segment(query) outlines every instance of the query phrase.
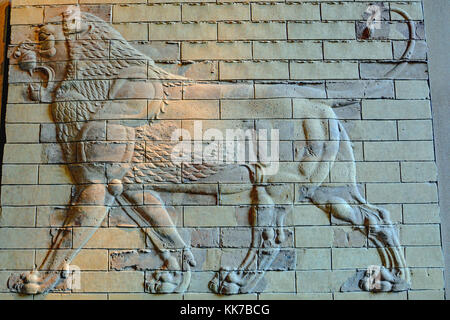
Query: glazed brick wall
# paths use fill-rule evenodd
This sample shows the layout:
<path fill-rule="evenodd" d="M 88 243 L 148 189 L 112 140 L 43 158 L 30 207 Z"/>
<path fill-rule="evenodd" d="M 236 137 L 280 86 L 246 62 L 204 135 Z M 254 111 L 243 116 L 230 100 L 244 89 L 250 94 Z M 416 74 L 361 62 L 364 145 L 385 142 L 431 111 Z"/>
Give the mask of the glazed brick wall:
<path fill-rule="evenodd" d="M 196 118 L 212 128 L 217 120 L 233 121 L 237 127 L 280 128 L 282 165 L 273 187 L 280 189 L 274 201 L 288 211 L 286 224 L 289 235 L 278 258 L 265 277 L 266 287 L 260 291 L 239 297 L 249 299 L 440 299 L 444 298 L 443 261 L 441 249 L 440 224 L 427 63 L 427 47 L 424 40 L 422 1 L 378 1 L 379 6 L 404 8 L 416 23 L 416 52 L 406 67 L 396 78 L 383 76 L 388 67 L 401 56 L 407 45 L 408 26 L 399 15 L 386 11 L 382 28 L 371 41 L 360 39 L 366 23 L 363 15 L 370 1 L 254 1 L 108 0 L 13 0 L 11 14 L 11 52 L 31 29 L 61 12 L 64 5 L 77 4 L 108 22 L 137 48 L 155 60 L 157 65 L 171 72 L 202 81 L 196 88 L 188 87 L 172 94 L 165 120 L 178 121 L 188 128 Z M 398 230 L 412 276 L 411 289 L 401 293 L 371 294 L 362 292 L 342 293 L 338 288 L 360 268 L 380 263 L 377 251 L 356 228 L 334 220 L 313 205 L 301 203 L 297 200 L 298 184 L 283 177 L 283 170 L 298 159 L 302 148 L 303 133 L 282 129 L 295 123 L 299 110 L 307 104 L 336 101 L 353 98 L 354 104 L 334 110 L 348 131 L 355 154 L 358 184 L 368 201 L 389 210 Z M 6 118 L 6 142 L 3 160 L 0 227 L 0 298 L 17 297 L 7 292 L 6 281 L 11 272 L 30 270 L 41 258 L 50 244 L 53 229 L 61 225 L 63 212 L 71 197 L 72 183 L 56 140 L 49 105 L 30 102 L 23 93 L 26 85 L 14 68 L 10 68 Z M 179 200 L 166 194 L 165 202 L 172 206 L 171 214 L 184 239 L 190 239 L 198 264 L 194 270 L 191 285 L 186 293 L 163 296 L 178 299 L 216 298 L 206 286 L 220 266 L 218 262 L 237 262 L 245 252 L 249 242 L 248 213 L 248 196 L 225 195 L 199 199 L 189 196 Z M 87 298 L 104 299 L 127 298 L 153 299 L 158 297 L 144 293 L 142 284 L 156 257 L 139 229 L 122 216 L 119 209 L 113 209 L 101 227 L 73 262 L 82 268 L 82 286 L 79 292 L 53 292 L 46 299 Z M 137 253 L 138 271 L 115 260 L 119 252 L 148 248 L 147 254 Z M 335 163 L 327 180 L 331 183 L 351 182 L 343 163 Z M 223 98 L 207 88 L 218 81 L 232 82 L 239 90 Z M 247 114 L 240 105 L 264 103 L 265 108 Z M 171 108 L 186 110 L 182 120 L 176 120 Z M 193 109 L 200 105 L 206 111 L 200 115 Z M 73 229 L 73 242 L 78 241 Z"/>

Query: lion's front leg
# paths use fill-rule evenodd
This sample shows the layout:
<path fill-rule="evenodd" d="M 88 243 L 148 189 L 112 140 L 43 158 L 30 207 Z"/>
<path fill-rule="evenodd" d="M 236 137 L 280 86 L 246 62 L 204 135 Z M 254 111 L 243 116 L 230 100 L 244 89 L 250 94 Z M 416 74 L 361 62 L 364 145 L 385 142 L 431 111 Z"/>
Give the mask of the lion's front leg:
<path fill-rule="evenodd" d="M 13 274 L 8 281 L 8 285 L 11 290 L 25 294 L 34 294 L 45 293 L 56 287 L 65 274 L 71 262 L 82 248 L 92 236 L 103 221 L 108 211 L 107 202 L 111 202 L 112 198 L 104 184 L 92 184 L 80 186 L 81 190 L 73 205 L 70 209 L 62 227 L 54 238 L 50 248 L 37 270 L 17 276 Z M 67 230 L 77 231 L 71 249 L 61 248 L 62 244 L 66 242 L 71 242 L 73 234 Z"/>

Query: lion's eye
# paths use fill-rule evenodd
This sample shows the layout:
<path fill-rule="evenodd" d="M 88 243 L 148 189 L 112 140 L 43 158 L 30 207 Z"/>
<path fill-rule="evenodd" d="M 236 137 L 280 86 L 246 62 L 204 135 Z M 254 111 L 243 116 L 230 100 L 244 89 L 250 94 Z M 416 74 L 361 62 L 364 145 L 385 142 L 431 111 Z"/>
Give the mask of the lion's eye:
<path fill-rule="evenodd" d="M 19 58 L 21 56 L 21 52 L 17 50 L 16 52 L 15 50 L 14 56 L 15 58 Z"/>

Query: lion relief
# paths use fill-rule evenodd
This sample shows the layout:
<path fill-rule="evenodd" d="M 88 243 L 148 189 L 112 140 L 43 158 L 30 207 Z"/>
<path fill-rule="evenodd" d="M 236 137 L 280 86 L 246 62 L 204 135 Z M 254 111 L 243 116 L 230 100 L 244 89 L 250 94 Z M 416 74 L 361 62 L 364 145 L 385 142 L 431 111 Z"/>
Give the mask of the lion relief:
<path fill-rule="evenodd" d="M 409 273 L 395 227 L 386 210 L 368 203 L 357 188 L 352 144 L 343 126 L 330 105 L 315 102 L 305 108 L 303 116 L 295 124 L 304 135 L 304 154 L 295 162 L 280 166 L 278 173 L 271 172 L 271 163 L 262 159 L 258 148 L 254 149 L 256 161 L 230 164 L 218 161 L 201 161 L 202 153 L 193 161 L 174 161 L 172 156 L 180 141 L 172 139 L 173 133 L 179 130 L 183 112 L 172 112 L 171 122 L 158 120 L 170 109 L 170 94 L 176 89 L 196 86 L 197 81 L 170 73 L 157 66 L 152 59 L 139 51 L 129 43 L 109 24 L 89 13 L 81 12 L 77 6 L 70 6 L 64 13 L 48 23 L 37 28 L 37 41 L 26 41 L 18 46 L 13 56 L 20 70 L 32 76 L 37 73 L 45 79 L 38 85 L 31 83 L 28 88 L 30 99 L 51 104 L 51 111 L 56 128 L 56 136 L 75 187 L 68 213 L 61 230 L 53 239 L 47 254 L 37 269 L 27 273 L 11 276 L 8 285 L 12 291 L 28 294 L 46 293 L 55 288 L 66 275 L 67 267 L 96 231 L 113 206 L 119 206 L 140 227 L 163 261 L 163 265 L 145 281 L 145 290 L 150 293 L 185 292 L 190 285 L 191 271 L 197 264 L 189 244 L 181 236 L 168 211 L 168 204 L 160 194 L 218 195 L 248 194 L 252 237 L 248 252 L 240 265 L 223 266 L 209 284 L 211 291 L 220 294 L 252 293 L 276 258 L 289 234 L 284 227 L 284 212 L 274 199 L 279 195 L 279 175 L 296 184 L 296 201 L 311 203 L 328 212 L 336 219 L 362 228 L 370 240 L 379 250 L 384 266 L 380 267 L 375 281 L 371 271 L 360 272 L 357 284 L 358 290 L 373 291 L 398 291 L 408 289 Z M 352 177 L 352 182 L 337 186 L 327 182 L 330 170 L 337 159 L 345 159 L 346 168 Z M 79 228 L 77 245 L 65 250 L 58 250 L 69 234 L 63 230 L 73 226 L 90 228 Z M 231 186 L 223 185 L 224 177 L 233 181 L 234 174 L 241 180 Z M 413 48 L 412 40 L 403 57 L 409 57 Z M 219 125 L 226 130 L 228 123 L 218 118 Z M 221 154 L 222 144 L 213 145 L 214 150 Z M 233 86 L 233 83 L 215 84 L 219 91 L 222 86 Z M 203 113 L 201 104 L 195 112 Z M 175 249 L 182 253 L 178 260 Z M 147 101 L 144 106 L 136 100 Z"/>

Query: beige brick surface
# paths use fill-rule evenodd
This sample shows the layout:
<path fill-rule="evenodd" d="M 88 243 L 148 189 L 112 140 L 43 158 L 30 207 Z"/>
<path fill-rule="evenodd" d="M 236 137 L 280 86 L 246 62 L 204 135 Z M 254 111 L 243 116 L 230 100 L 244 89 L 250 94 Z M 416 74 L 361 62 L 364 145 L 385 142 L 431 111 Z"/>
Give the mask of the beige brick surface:
<path fill-rule="evenodd" d="M 358 64 L 353 62 L 308 62 L 306 63 L 291 63 L 290 69 L 291 79 L 307 80 L 330 79 L 356 79 L 359 77 L 358 70 Z"/>
<path fill-rule="evenodd" d="M 198 189 L 202 195 L 171 191 L 174 185 L 157 181 L 140 187 L 137 202 L 151 212 L 161 213 L 161 205 L 153 196 L 157 194 L 187 246 L 191 246 L 197 263 L 192 272 L 190 285 L 185 293 L 157 295 L 144 293 L 144 283 L 162 260 L 156 256 L 154 245 L 144 234 L 159 231 L 164 235 L 171 231 L 166 224 L 159 230 L 152 215 L 142 231 L 115 202 L 109 212 L 97 206 L 85 207 L 87 216 L 94 210 L 103 210 L 105 219 L 80 225 L 81 219 L 72 223 L 60 251 L 81 246 L 86 240 L 82 235 L 92 231 L 93 235 L 71 263 L 82 270 L 81 289 L 31 297 L 36 300 L 117 299 L 156 300 L 160 299 L 339 300 L 344 299 L 367 300 L 444 299 L 443 259 L 434 139 L 422 5 L 421 0 L 372 2 L 361 0 L 336 1 L 320 0 L 316 1 L 112 0 L 12 0 L 11 16 L 11 45 L 8 49 L 9 69 L 2 176 L 0 226 L 0 299 L 23 298 L 9 292 L 6 283 L 10 275 L 30 270 L 44 258 L 58 227 L 62 226 L 77 194 L 67 163 L 83 160 L 80 150 L 65 158 L 59 145 L 50 105 L 29 100 L 30 75 L 22 71 L 14 55 L 15 45 L 27 39 L 36 43 L 35 26 L 54 18 L 70 5 L 81 5 L 81 9 L 103 18 L 136 48 L 155 61 L 155 65 L 178 76 L 163 82 L 167 98 L 159 121 L 151 121 L 155 140 L 169 138 L 159 128 L 175 126 L 185 129 L 194 137 L 196 121 L 202 120 L 202 134 L 209 129 L 278 129 L 280 136 L 280 160 L 278 172 L 263 177 L 264 188 L 252 189 L 249 179 L 256 173 L 238 165 L 198 181 L 182 181 L 180 168 L 173 169 L 178 178 L 176 188 Z M 365 225 L 355 226 L 338 218 L 329 202 L 353 201 L 350 191 L 356 185 L 365 201 L 389 211 L 411 271 L 411 288 L 402 293 L 341 292 L 341 286 L 360 269 L 383 264 L 376 247 L 368 238 Z M 233 296 L 219 296 L 211 293 L 207 283 L 222 266 L 237 268 L 246 255 L 252 240 L 251 222 L 258 224 L 254 245 L 272 234 L 285 235 L 281 250 L 253 293 Z M 139 89 L 145 75 L 145 66 L 132 88 L 118 95 L 122 109 L 133 107 L 141 112 L 140 120 L 121 120 L 107 112 L 97 120 L 101 128 L 94 138 L 125 142 L 126 138 L 110 125 L 143 126 L 160 106 L 151 86 Z M 399 74 L 386 74 L 407 47 L 408 25 L 400 15 L 388 9 L 396 7 L 405 10 L 415 21 L 416 48 L 411 60 Z M 382 25 L 367 38 L 365 32 L 369 4 L 382 6 Z M 186 245 L 178 242 L 167 246 L 179 260 Z M 161 83 L 150 60 L 146 74 L 152 84 Z M 113 37 L 100 57 L 107 57 L 111 46 L 121 47 L 121 36 Z M 328 196 L 318 207 L 309 200 L 316 191 Z M 271 227 L 282 214 L 286 214 L 283 230 Z M 44 89 L 46 80 L 38 70 L 32 77 Z M 256 194 L 263 195 L 256 216 L 252 212 Z M 58 72 L 68 58 L 58 49 Z M 351 203 L 352 213 L 366 213 L 367 209 Z M 72 55 L 78 68 L 86 68 L 89 64 Z M 128 68 L 121 65 L 118 77 L 128 77 Z M 83 50 L 91 62 L 99 57 L 93 52 Z M 249 268 L 261 266 L 262 254 Z M 114 75 L 108 78 L 111 84 L 120 83 Z M 60 33 L 57 46 L 64 45 L 64 37 Z M 97 183 L 107 183 L 106 177 L 99 177 Z M 134 147 L 138 150 L 145 145 L 141 141 Z M 83 139 L 79 133 L 70 140 Z M 335 126 L 338 118 L 343 126 Z"/>
<path fill-rule="evenodd" d="M 1 211 L 0 218 L 0 226 L 5 227 L 35 227 L 35 221 L 36 211 L 35 207 L 7 207 L 3 206 Z"/>

